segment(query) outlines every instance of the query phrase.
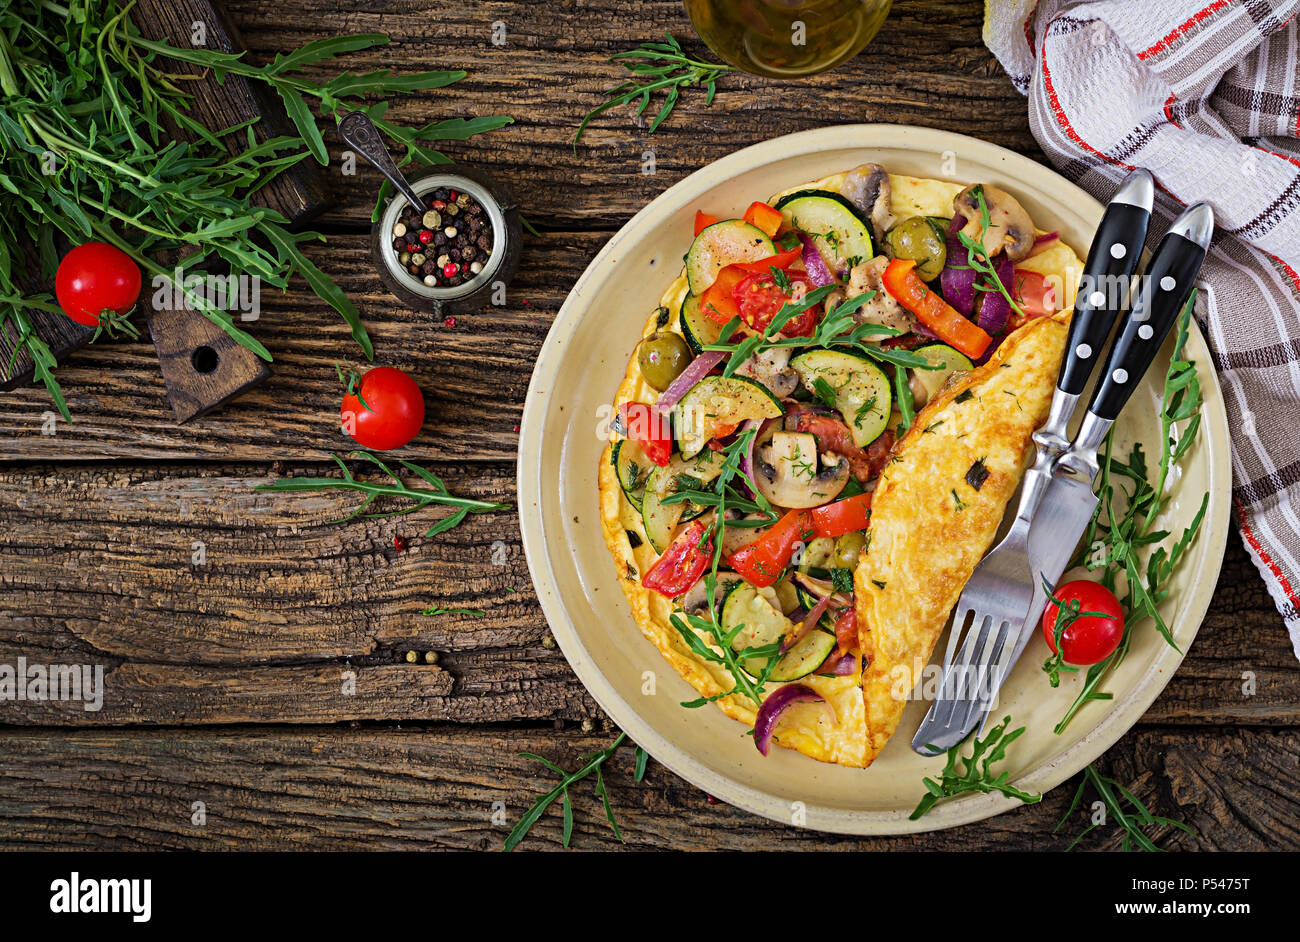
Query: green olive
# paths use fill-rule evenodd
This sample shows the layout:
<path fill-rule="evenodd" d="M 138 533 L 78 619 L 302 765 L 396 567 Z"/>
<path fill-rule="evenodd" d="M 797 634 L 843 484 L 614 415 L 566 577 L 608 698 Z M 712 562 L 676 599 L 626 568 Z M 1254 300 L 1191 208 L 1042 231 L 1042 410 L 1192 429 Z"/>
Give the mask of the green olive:
<path fill-rule="evenodd" d="M 946 263 L 946 242 L 929 218 L 915 215 L 900 222 L 886 233 L 885 240 L 890 254 L 896 259 L 910 259 L 916 262 L 918 275 L 927 282 L 939 276 Z"/>
<path fill-rule="evenodd" d="M 855 531 L 841 536 L 836 540 L 834 560 L 837 566 L 841 568 L 852 568 L 856 567 L 860 553 L 865 543 L 865 534 L 861 531 Z"/>
<path fill-rule="evenodd" d="M 660 392 L 666 390 L 691 362 L 692 355 L 686 341 L 680 335 L 670 332 L 656 332 L 643 340 L 640 346 L 638 357 L 641 372 L 647 383 Z"/>

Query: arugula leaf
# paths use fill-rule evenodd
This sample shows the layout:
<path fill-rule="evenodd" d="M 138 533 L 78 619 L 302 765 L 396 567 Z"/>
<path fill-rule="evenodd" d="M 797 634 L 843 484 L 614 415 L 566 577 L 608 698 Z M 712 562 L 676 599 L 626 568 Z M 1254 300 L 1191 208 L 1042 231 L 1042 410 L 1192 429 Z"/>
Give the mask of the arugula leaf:
<path fill-rule="evenodd" d="M 1030 804 L 1039 802 L 1043 795 L 1020 790 L 1009 783 L 1010 772 L 994 773 L 992 765 L 1005 759 L 1007 747 L 1025 732 L 1025 726 L 1006 733 L 1010 720 L 1008 716 L 990 730 L 987 736 L 981 740 L 974 731 L 961 742 L 947 751 L 947 760 L 938 780 L 927 777 L 922 780 L 927 792 L 910 815 L 908 820 L 919 820 L 939 802 L 966 793 L 985 793 L 998 792 Z M 969 757 L 962 754 L 965 744 L 973 740 Z"/>

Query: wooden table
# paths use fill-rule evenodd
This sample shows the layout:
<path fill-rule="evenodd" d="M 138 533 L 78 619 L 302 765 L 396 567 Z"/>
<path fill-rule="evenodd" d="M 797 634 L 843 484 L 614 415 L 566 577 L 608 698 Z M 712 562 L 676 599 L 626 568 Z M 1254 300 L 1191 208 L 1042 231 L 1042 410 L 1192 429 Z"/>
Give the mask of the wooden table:
<path fill-rule="evenodd" d="M 107 343 L 68 358 L 60 373 L 75 422 L 41 433 L 50 402 L 34 388 L 0 398 L 0 662 L 104 664 L 104 708 L 87 713 L 77 704 L 0 702 L 0 841 L 5 847 L 151 848 L 495 848 L 550 775 L 515 753 L 532 750 L 568 767 L 614 734 L 553 643 L 531 589 L 514 514 L 482 515 L 430 542 L 417 538 L 436 511 L 413 518 L 329 524 L 353 503 L 343 496 L 267 495 L 252 488 L 279 475 L 325 472 L 330 451 L 342 450 L 334 360 L 360 356 L 342 320 L 299 283 L 286 296 L 267 291 L 256 332 L 275 355 L 273 379 L 220 413 L 176 427 L 149 342 Z M 690 92 L 660 131 L 648 137 L 625 110 L 598 118 L 574 156 L 569 143 L 578 120 L 620 76 L 604 57 L 670 30 L 702 52 L 675 0 L 596 0 L 553 4 L 232 0 L 226 6 L 258 62 L 303 42 L 341 32 L 387 32 L 391 47 L 349 58 L 348 69 L 468 68 L 466 82 L 393 102 L 390 115 L 411 125 L 456 115 L 511 113 L 514 126 L 446 149 L 511 181 L 540 237 L 530 237 L 507 306 L 458 317 L 454 326 L 406 309 L 383 291 L 365 250 L 376 174 L 327 172 L 336 206 L 319 224 L 331 240 L 311 254 L 360 305 L 381 360 L 410 371 L 427 391 L 429 422 L 406 456 L 425 462 L 462 494 L 513 500 L 517 427 L 532 364 L 566 291 L 609 236 L 650 199 L 698 167 L 757 140 L 830 123 L 903 122 L 965 131 L 1042 160 L 1027 127 L 1026 106 L 980 41 L 981 3 L 898 1 L 882 35 L 863 55 L 833 73 L 792 84 L 728 75 L 713 108 Z M 1188 821 L 1199 835 L 1165 834 L 1160 843 L 1174 848 L 1300 848 L 1300 673 L 1279 617 L 1234 533 L 1211 611 L 1185 662 L 1146 716 L 1099 764 L 1164 814 Z M 1051 832 L 1074 789 L 1064 785 L 1038 804 L 953 832 L 867 841 L 796 831 L 720 804 L 652 762 L 644 783 L 633 783 L 630 749 L 610 761 L 609 790 L 631 848 L 1062 848 Z M 608 848 L 614 844 L 588 784 L 575 789 L 577 847 Z M 558 809 L 541 820 L 523 847 L 559 847 Z M 483 609 L 486 617 L 420 614 L 434 606 Z M 507 45 L 491 45 L 492 22 L 505 23 Z M 641 173 L 645 150 L 654 150 L 656 174 Z M 394 535 L 413 537 L 409 552 L 395 551 Z M 342 690 L 346 671 L 355 674 L 355 695 Z M 1112 829 L 1095 846 L 1118 845 Z"/>

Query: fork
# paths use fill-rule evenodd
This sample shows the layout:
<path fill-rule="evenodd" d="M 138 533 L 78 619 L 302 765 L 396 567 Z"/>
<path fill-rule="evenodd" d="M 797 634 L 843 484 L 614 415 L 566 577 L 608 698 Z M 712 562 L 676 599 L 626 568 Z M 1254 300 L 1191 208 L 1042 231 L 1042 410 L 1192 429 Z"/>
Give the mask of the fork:
<path fill-rule="evenodd" d="M 947 741 L 959 731 L 963 739 L 970 721 L 970 704 L 981 701 L 993 679 L 990 666 L 997 664 L 1009 638 L 1020 631 L 1033 600 L 1035 584 L 1027 553 L 1030 525 L 1049 484 L 1055 460 L 1068 449 L 1067 427 L 1117 316 L 1127 303 L 1127 290 L 1139 262 L 1150 219 L 1154 195 L 1153 177 L 1141 168 L 1130 174 L 1117 190 L 1097 230 L 1085 266 L 1066 343 L 1066 352 L 1046 422 L 1032 437 L 1038 449 L 1035 463 L 1025 474 L 1016 515 L 1006 536 L 980 561 L 957 602 L 944 659 L 939 695 L 912 742 L 915 751 L 929 756 L 955 744 Z"/>

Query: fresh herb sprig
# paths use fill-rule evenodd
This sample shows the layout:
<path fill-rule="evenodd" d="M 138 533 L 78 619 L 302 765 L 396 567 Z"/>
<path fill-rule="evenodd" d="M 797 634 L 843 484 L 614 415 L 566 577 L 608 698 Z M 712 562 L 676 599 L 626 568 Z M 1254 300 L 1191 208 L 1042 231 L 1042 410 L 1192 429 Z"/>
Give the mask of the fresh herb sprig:
<path fill-rule="evenodd" d="M 947 751 L 947 761 L 937 780 L 927 777 L 922 780 L 927 791 L 911 814 L 908 820 L 918 820 L 931 810 L 938 802 L 964 793 L 988 793 L 997 792 L 1029 804 L 1040 802 L 1042 794 L 1022 791 L 1009 783 L 1010 772 L 994 772 L 992 765 L 1003 760 L 1006 755 L 1007 747 L 1026 731 L 1023 726 L 1009 732 L 1010 716 L 1006 716 L 981 740 L 975 732 Z M 965 744 L 972 741 L 970 756 L 962 755 Z"/>
<path fill-rule="evenodd" d="M 1170 579 L 1197 535 L 1207 512 L 1209 495 L 1206 491 L 1193 518 L 1171 547 L 1158 546 L 1172 535 L 1169 531 L 1153 529 L 1170 501 L 1168 486 L 1172 470 L 1192 446 L 1199 430 L 1202 399 L 1196 365 L 1185 356 L 1195 298 L 1194 291 L 1177 320 L 1175 348 L 1166 377 L 1159 414 L 1162 445 L 1155 485 L 1150 483 L 1145 453 L 1140 443 L 1134 444 L 1126 461 L 1114 456 L 1113 431 L 1104 443 L 1097 486 L 1099 505 L 1084 534 L 1081 551 L 1074 564 L 1101 571 L 1101 583 L 1116 592 L 1121 574 L 1128 592 L 1120 600 L 1125 613 L 1124 635 L 1116 652 L 1088 669 L 1079 693 L 1054 730 L 1060 735 L 1083 706 L 1094 700 L 1112 700 L 1112 694 L 1101 689 L 1102 681 L 1121 663 L 1129 648 L 1135 626 L 1149 618 L 1169 646 L 1179 649 L 1158 607 L 1168 594 Z M 1140 554 L 1152 546 L 1144 566 Z"/>
<path fill-rule="evenodd" d="M 1154 827 L 1175 828 L 1195 837 L 1196 831 L 1184 823 L 1170 818 L 1152 814 L 1143 802 L 1121 783 L 1098 772 L 1093 765 L 1085 767 L 1082 779 L 1065 814 L 1052 833 L 1058 833 L 1080 806 L 1087 789 L 1091 785 L 1103 802 L 1109 815 L 1123 830 L 1121 845 L 1124 852 L 1136 848 L 1151 852 L 1165 852 L 1165 848 L 1157 846 L 1144 829 Z M 1066 849 L 1072 851 L 1088 834 L 1101 827 L 1101 823 L 1091 821 Z M 1126 810 L 1125 801 L 1132 807 Z"/>
<path fill-rule="evenodd" d="M 145 38 L 130 18 L 131 6 L 83 0 L 67 5 L 20 0 L 0 12 L 0 151 L 5 167 L 0 195 L 0 331 L 11 325 L 19 349 L 35 361 L 34 373 L 66 420 L 71 418 L 54 373 L 56 358 L 31 327 L 30 310 L 59 311 L 48 294 L 26 294 L 22 288 L 29 262 L 15 247 L 35 245 L 41 279 L 52 279 L 60 256 L 56 242 L 106 241 L 128 254 L 142 270 L 146 283 L 180 292 L 186 302 L 263 360 L 272 358 L 263 344 L 235 323 L 229 312 L 176 279 L 169 259 L 181 257 L 189 270 L 220 261 L 236 273 L 284 290 L 295 273 L 343 317 L 368 360 L 374 351 L 356 306 L 301 250 L 304 243 L 325 238 L 314 232 L 291 232 L 286 216 L 256 203 L 257 195 L 274 177 L 310 155 L 324 165 L 329 157 L 308 100 L 317 101 L 321 115 L 338 116 L 343 110 L 365 110 L 386 135 L 407 146 L 403 162 L 446 163 L 449 159 L 426 145 L 431 140 L 457 140 L 511 123 L 507 116 L 449 120 L 410 130 L 383 120 L 386 95 L 446 86 L 464 77 L 464 71 L 427 72 L 398 76 L 385 70 L 362 74 L 344 73 L 318 86 L 299 71 L 350 52 L 385 44 L 387 36 L 367 34 L 314 41 L 263 66 L 250 65 L 239 55 Z M 236 74 L 267 86 L 281 97 L 298 134 L 258 140 L 252 121 L 228 128 L 209 128 L 191 116 L 193 75 L 176 73 L 178 61 L 209 70 L 219 79 Z M 189 140 L 172 140 L 173 127 Z"/>
<path fill-rule="evenodd" d="M 534 760 L 560 776 L 560 781 L 548 791 L 538 796 L 528 810 L 510 831 L 503 846 L 503 852 L 510 852 L 519 844 L 546 810 L 557 800 L 561 801 L 563 810 L 563 826 L 562 843 L 565 848 L 569 848 L 573 827 L 573 810 L 569 787 L 595 774 L 595 794 L 601 801 L 606 818 L 616 838 L 625 843 L 613 811 L 603 777 L 603 767 L 608 760 L 613 757 L 626 740 L 626 733 L 620 732 L 616 739 L 604 749 L 580 756 L 581 764 L 577 770 L 568 772 L 541 756 L 531 753 L 520 753 L 521 757 Z M 634 781 L 640 783 L 644 777 L 649 756 L 638 744 L 634 754 Z"/>
<path fill-rule="evenodd" d="M 632 78 L 607 91 L 607 100 L 587 113 L 576 130 L 572 144 L 575 155 L 578 143 L 590 121 L 598 115 L 612 108 L 638 101 L 636 114 L 641 115 L 648 109 L 652 96 L 662 91 L 665 95 L 662 105 L 648 127 L 647 133 L 653 133 L 674 109 L 682 90 L 695 84 L 706 88 L 705 106 L 711 105 L 716 93 L 716 81 L 723 74 L 735 70 L 732 66 L 689 58 L 675 36 L 666 32 L 666 43 L 646 42 L 635 48 L 612 55 L 608 61 L 618 63 L 632 73 Z"/>
<path fill-rule="evenodd" d="M 968 266 L 977 272 L 976 290 L 982 292 L 997 292 L 1002 294 L 1016 315 L 1023 317 L 1024 311 L 997 274 L 996 267 L 988 257 L 986 248 L 981 241 L 975 239 L 963 232 L 958 232 L 959 243 L 968 251 Z M 991 225 L 991 216 L 982 184 L 971 189 L 979 210 L 982 225 L 981 233 L 986 232 Z"/>
<path fill-rule="evenodd" d="M 366 495 L 364 501 L 346 516 L 330 522 L 337 523 L 358 517 L 377 518 L 405 515 L 435 504 L 455 507 L 454 512 L 431 525 L 424 535 L 428 538 L 441 534 L 460 524 L 469 515 L 510 509 L 512 505 L 460 497 L 451 494 L 440 477 L 410 461 L 400 460 L 402 466 L 428 484 L 428 488 L 408 486 L 395 470 L 374 454 L 366 451 L 353 451 L 350 457 L 372 463 L 389 477 L 389 484 L 358 479 L 338 454 L 330 455 L 342 472 L 342 478 L 322 477 L 292 477 L 257 486 L 255 490 L 278 492 L 345 490 L 357 491 Z M 372 503 L 380 498 L 394 498 L 409 501 L 411 506 L 384 512 L 365 512 Z"/>

